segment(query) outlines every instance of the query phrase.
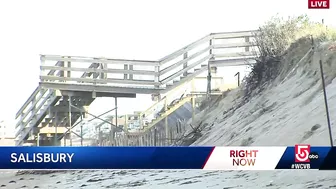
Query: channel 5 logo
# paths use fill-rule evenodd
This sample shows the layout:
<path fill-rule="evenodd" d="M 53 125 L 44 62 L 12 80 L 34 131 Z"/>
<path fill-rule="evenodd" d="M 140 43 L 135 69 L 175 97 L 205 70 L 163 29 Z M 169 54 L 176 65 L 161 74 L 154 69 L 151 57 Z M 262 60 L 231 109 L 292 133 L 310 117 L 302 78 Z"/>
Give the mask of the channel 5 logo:
<path fill-rule="evenodd" d="M 308 163 L 312 160 L 315 160 L 319 158 L 318 154 L 315 152 L 310 152 L 310 145 L 304 144 L 297 144 L 299 145 L 295 145 L 295 162 L 298 163 Z"/>

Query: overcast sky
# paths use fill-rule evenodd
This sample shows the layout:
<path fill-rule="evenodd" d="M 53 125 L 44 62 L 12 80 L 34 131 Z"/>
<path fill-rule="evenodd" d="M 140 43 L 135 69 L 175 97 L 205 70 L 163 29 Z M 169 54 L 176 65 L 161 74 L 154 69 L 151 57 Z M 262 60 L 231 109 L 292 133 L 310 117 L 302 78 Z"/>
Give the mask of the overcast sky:
<path fill-rule="evenodd" d="M 109 0 L 59 0 L 55 1 L 37 0 L 0 0 L 0 44 L 1 66 L 0 120 L 13 121 L 15 114 L 37 86 L 39 81 L 39 54 L 75 55 L 86 56 L 101 56 L 115 58 L 157 60 L 210 33 L 230 31 L 253 30 L 277 13 L 284 16 L 298 15 L 306 13 L 314 20 L 320 20 L 324 18 L 326 24 L 331 24 L 336 16 L 336 5 L 331 4 L 331 10 L 308 10 L 307 0 L 209 0 L 121 0 L 117 1 Z M 144 101 L 134 100 L 121 100 L 119 104 L 124 112 L 148 108 L 149 96 Z M 90 109 L 97 114 L 114 107 L 113 98 L 96 101 Z M 135 106 L 131 110 L 129 105 Z"/>

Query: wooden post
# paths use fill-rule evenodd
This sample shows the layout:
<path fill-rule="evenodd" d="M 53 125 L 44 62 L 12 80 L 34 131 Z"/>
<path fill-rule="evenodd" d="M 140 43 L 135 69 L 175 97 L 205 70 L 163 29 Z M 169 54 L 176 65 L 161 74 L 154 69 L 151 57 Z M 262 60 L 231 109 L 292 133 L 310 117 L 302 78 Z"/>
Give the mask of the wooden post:
<path fill-rule="evenodd" d="M 143 119 L 143 115 L 145 115 L 141 112 L 137 115 L 139 116 L 138 121 L 139 119 L 139 128 L 142 130 L 146 129 L 144 128 Z"/>
<path fill-rule="evenodd" d="M 55 117 L 55 129 L 54 142 L 54 146 L 57 146 L 58 135 L 57 131 L 58 133 L 57 129 L 58 125 L 58 121 L 57 117 L 58 119 L 57 114 L 58 114 L 56 110 Z"/>
<path fill-rule="evenodd" d="M 155 70 L 154 70 L 157 75 L 154 76 L 154 81 L 158 83 L 160 82 L 160 66 L 155 66 Z M 160 101 L 161 97 L 161 95 L 159 94 L 151 94 L 153 95 L 152 98 L 153 96 L 152 100 L 156 100 L 155 99 L 157 96 L 157 100 Z M 159 89 L 160 87 L 160 85 L 155 85 L 154 88 Z"/>
<path fill-rule="evenodd" d="M 170 139 L 169 137 L 170 144 L 169 145 L 173 144 L 173 140 L 174 136 L 173 133 L 174 135 L 173 130 L 170 126 L 169 131 L 170 129 Z"/>
<path fill-rule="evenodd" d="M 124 64 L 124 70 L 128 70 L 128 65 L 126 64 Z M 128 73 L 127 75 L 125 72 L 124 77 L 125 80 L 128 79 Z"/>
<path fill-rule="evenodd" d="M 245 42 L 247 43 L 251 42 L 250 41 L 249 37 L 245 37 Z M 245 51 L 248 52 L 249 52 L 249 46 L 247 46 L 246 48 L 245 46 Z"/>
<path fill-rule="evenodd" d="M 210 98 L 211 92 L 211 69 L 210 60 L 208 63 L 208 68 L 207 83 L 207 98 Z"/>
<path fill-rule="evenodd" d="M 213 39 L 210 39 L 209 41 L 209 45 L 211 48 L 210 47 L 209 54 L 213 54 L 212 47 L 211 46 L 213 45 Z"/>
<path fill-rule="evenodd" d="M 192 121 L 196 120 L 195 119 L 195 96 L 192 96 L 191 100 L 192 106 Z M 193 79 L 191 85 L 192 83 L 192 91 L 195 91 L 195 79 Z"/>
<path fill-rule="evenodd" d="M 133 80 L 133 74 L 129 74 L 129 80 Z M 129 70 L 133 70 L 133 65 L 129 65 Z"/>
<path fill-rule="evenodd" d="M 64 137 L 64 146 L 66 146 L 66 135 L 68 134 L 66 134 L 62 137 Z"/>
<path fill-rule="evenodd" d="M 240 72 L 238 72 L 233 76 L 238 76 L 238 86 L 240 86 Z"/>
<path fill-rule="evenodd" d="M 81 137 L 81 146 L 83 146 L 83 124 L 82 122 L 80 127 Z M 83 118 L 82 112 L 80 116 L 81 118 L 81 122 Z"/>
<path fill-rule="evenodd" d="M 165 137 L 167 141 L 166 142 L 167 146 L 168 145 L 169 139 L 169 133 L 168 120 L 168 116 L 166 116 L 165 119 L 165 123 L 166 137 Z M 167 96 L 164 101 L 164 109 L 166 113 L 168 109 L 167 104 Z"/>
<path fill-rule="evenodd" d="M 70 95 L 69 97 L 69 121 L 68 119 L 69 123 L 69 128 L 70 126 L 69 130 L 70 128 L 69 134 L 70 142 L 70 146 L 72 146 L 72 122 L 71 121 L 72 117 L 71 110 L 72 100 Z"/>
<path fill-rule="evenodd" d="M 124 131 L 124 132 L 128 132 L 128 116 L 126 113 L 125 118 Z"/>
<path fill-rule="evenodd" d="M 323 66 L 321 58 L 319 62 L 320 63 L 320 67 L 322 82 L 323 90 L 325 105 L 326 112 L 327 118 L 328 129 L 329 131 L 330 144 L 333 148 L 333 140 L 331 128 L 330 118 L 329 114 L 329 110 L 328 106 L 326 90 L 325 85 L 324 75 L 323 70 Z"/>
<path fill-rule="evenodd" d="M 157 129 L 158 128 L 154 127 L 154 146 L 157 146 Z"/>
<path fill-rule="evenodd" d="M 115 109 L 116 107 L 115 112 L 115 126 L 117 129 L 118 125 L 118 108 L 117 97 L 115 97 Z M 114 139 L 115 135 L 114 137 L 115 133 L 114 130 L 112 123 L 111 126 L 111 137 L 110 142 L 112 147 Z"/>
<path fill-rule="evenodd" d="M 41 145 L 40 144 L 40 133 L 37 133 L 37 146 Z"/>
<path fill-rule="evenodd" d="M 69 77 L 70 79 L 71 75 L 71 71 L 69 71 L 71 70 L 67 71 L 67 77 Z M 69 60 L 67 63 L 67 67 L 70 68 L 71 68 L 71 63 Z M 66 58 L 70 58 L 72 57 L 68 57 Z"/>
<path fill-rule="evenodd" d="M 183 54 L 183 59 L 187 59 L 188 57 L 188 52 L 187 52 Z M 186 63 L 183 63 L 183 69 L 186 68 L 187 68 L 188 64 L 188 62 L 184 62 Z M 187 76 L 187 72 L 186 70 L 183 74 L 183 76 Z"/>
<path fill-rule="evenodd" d="M 98 142 L 101 147 L 102 139 L 101 136 L 102 138 L 101 133 L 101 127 L 98 127 Z"/>

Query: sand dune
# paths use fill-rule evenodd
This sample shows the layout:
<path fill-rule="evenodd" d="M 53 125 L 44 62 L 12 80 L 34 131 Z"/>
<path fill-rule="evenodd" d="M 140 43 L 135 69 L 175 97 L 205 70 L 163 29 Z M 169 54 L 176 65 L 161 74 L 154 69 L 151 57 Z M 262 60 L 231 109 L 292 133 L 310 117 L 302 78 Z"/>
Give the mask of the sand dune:
<path fill-rule="evenodd" d="M 268 84 L 260 93 L 256 94 L 247 101 L 243 102 L 243 94 L 240 88 L 233 90 L 215 106 L 205 110 L 197 115 L 198 122 L 204 124 L 202 137 L 197 140 L 193 145 L 203 145 L 226 146 L 230 145 L 279 146 L 293 145 L 297 143 L 308 143 L 312 145 L 329 145 L 329 138 L 318 62 L 321 52 L 326 73 L 327 92 L 333 129 L 333 135 L 336 136 L 335 120 L 336 110 L 336 53 L 328 50 L 328 43 L 319 49 L 317 53 L 299 62 L 310 48 L 307 44 L 301 44 L 286 56 L 283 60 L 291 62 L 291 66 L 284 66 L 284 70 L 274 82 Z M 14 176 L 14 172 L 1 173 L 0 184 L 2 188 L 140 188 L 152 189 L 163 188 L 168 189 L 185 188 L 199 189 L 210 188 L 217 189 L 254 188 L 336 188 L 336 172 L 312 171 L 213 171 L 173 170 L 169 171 L 151 170 L 145 171 L 141 170 L 121 171 L 79 171 L 63 173 L 54 173 L 46 175 L 24 175 Z"/>

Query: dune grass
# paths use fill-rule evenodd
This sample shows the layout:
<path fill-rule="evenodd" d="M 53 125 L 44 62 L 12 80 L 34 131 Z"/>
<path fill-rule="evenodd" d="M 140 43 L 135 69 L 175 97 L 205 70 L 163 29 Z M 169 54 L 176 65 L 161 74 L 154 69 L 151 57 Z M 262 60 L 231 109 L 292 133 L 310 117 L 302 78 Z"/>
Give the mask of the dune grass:
<path fill-rule="evenodd" d="M 308 39 L 312 41 L 316 44 L 327 41 L 336 41 L 336 28 L 329 28 L 323 24 L 310 21 L 306 15 L 295 17 L 289 17 L 285 19 L 277 15 L 273 17 L 262 26 L 259 29 L 255 36 L 255 42 L 258 47 L 259 54 L 256 59 L 256 64 L 251 65 L 251 71 L 247 77 L 244 80 L 243 84 L 246 97 L 250 96 L 252 92 L 261 86 L 277 77 L 280 71 L 280 66 L 283 62 L 281 60 L 282 56 L 286 53 L 290 46 L 303 39 Z"/>

